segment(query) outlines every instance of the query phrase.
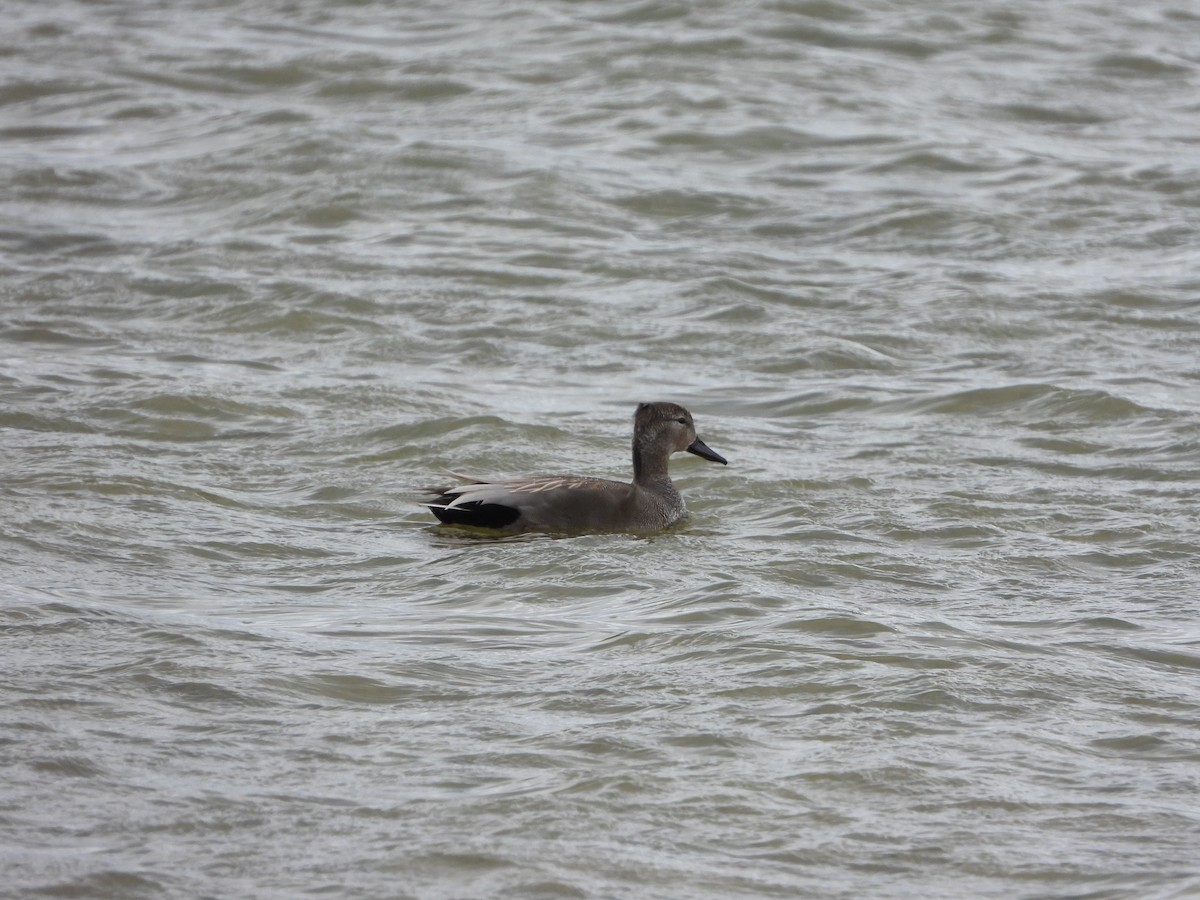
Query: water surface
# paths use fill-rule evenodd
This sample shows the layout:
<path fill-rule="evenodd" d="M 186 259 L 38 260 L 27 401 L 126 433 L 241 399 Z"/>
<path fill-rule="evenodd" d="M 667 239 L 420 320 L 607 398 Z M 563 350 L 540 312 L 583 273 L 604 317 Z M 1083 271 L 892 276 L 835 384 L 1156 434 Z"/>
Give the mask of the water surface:
<path fill-rule="evenodd" d="M 220 3 L 91 5 L 56 1 L 13 5 L 0 50 L 0 588 L 1 894 L 67 897 L 1185 897 L 1200 890 L 1200 640 L 1196 620 L 1200 438 L 1197 86 L 1200 22 L 1187 4 L 749 3 Z M 728 468 L 681 456 L 672 469 L 693 517 L 671 533 L 493 540 L 440 528 L 413 500 L 446 469 L 497 476 L 566 471 L 626 478 L 632 408 L 650 398 L 682 401 Z"/>

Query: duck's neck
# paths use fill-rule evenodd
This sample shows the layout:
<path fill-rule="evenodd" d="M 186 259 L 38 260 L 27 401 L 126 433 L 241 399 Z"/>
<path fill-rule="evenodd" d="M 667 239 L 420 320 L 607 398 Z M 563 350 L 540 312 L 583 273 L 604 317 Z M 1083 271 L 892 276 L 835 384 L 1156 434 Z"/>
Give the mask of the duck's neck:
<path fill-rule="evenodd" d="M 638 484 L 648 484 L 662 482 L 670 483 L 668 468 L 668 459 L 663 456 L 649 453 L 635 443 L 633 447 L 633 458 L 634 482 Z"/>

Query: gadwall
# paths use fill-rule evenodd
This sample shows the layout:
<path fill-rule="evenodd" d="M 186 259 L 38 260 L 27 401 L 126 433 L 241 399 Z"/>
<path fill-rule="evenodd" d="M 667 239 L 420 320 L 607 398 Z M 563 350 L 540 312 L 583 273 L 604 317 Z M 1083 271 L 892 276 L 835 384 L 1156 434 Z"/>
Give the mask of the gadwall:
<path fill-rule="evenodd" d="M 607 531 L 656 532 L 678 522 L 687 513 L 682 499 L 668 475 L 668 459 L 674 452 L 685 451 L 725 465 L 727 461 L 698 438 L 690 412 L 673 402 L 639 403 L 634 418 L 633 451 L 634 482 L 630 483 L 573 475 L 541 476 L 509 481 L 480 481 L 458 476 L 468 483 L 434 491 L 437 499 L 425 504 L 443 523 L 519 532 L 537 531 L 574 533 Z"/>

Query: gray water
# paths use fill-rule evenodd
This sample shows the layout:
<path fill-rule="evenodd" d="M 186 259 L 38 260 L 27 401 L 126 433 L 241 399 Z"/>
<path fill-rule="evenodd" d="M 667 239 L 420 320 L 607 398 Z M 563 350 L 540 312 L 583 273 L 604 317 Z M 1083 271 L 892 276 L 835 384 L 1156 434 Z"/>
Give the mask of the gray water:
<path fill-rule="evenodd" d="M 1200 897 L 1200 517 L 1200 9 L 1186 2 L 522 2 L 12 2 L 5 5 L 0 57 L 0 895 L 16 897 L 675 898 Z M 692 518 L 668 534 L 490 539 L 442 528 L 414 500 L 447 469 L 495 476 L 567 471 L 626 478 L 633 405 L 652 398 L 682 401 L 728 468 L 681 456 L 672 467 Z"/>

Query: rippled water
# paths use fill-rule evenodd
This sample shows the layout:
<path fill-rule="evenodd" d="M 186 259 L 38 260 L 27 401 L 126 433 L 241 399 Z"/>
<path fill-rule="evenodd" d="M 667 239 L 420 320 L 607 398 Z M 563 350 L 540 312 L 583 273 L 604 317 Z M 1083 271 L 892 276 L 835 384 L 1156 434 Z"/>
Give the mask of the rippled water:
<path fill-rule="evenodd" d="M 1197 628 L 1200 453 L 1200 140 L 1200 15 L 1187 3 L 616 2 L 87 4 L 10 2 L 0 53 L 0 679 L 0 855 L 4 896 L 673 897 L 1187 897 L 1200 891 L 1200 632 Z M 488 540 L 437 527 L 413 499 L 445 469 L 512 475 L 565 471 L 625 477 L 633 405 L 648 398 L 683 401 L 728 469 L 681 457 L 673 467 L 693 518 L 668 535 Z"/>

